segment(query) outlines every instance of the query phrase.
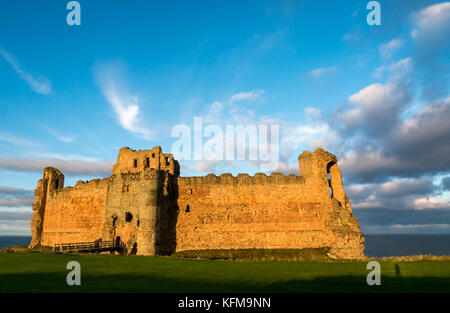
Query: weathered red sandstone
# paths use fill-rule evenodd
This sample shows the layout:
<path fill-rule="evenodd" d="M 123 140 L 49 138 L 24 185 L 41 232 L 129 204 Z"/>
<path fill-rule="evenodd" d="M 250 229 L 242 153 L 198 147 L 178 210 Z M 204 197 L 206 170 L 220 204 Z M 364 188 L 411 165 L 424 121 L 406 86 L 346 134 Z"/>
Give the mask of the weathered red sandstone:
<path fill-rule="evenodd" d="M 305 151 L 298 157 L 300 176 L 273 173 L 269 176 L 259 172 L 252 177 L 247 174 L 239 174 L 236 178 L 229 174 L 216 175 L 210 174 L 203 177 L 179 177 L 179 163 L 169 154 L 164 154 L 159 146 L 149 150 L 135 151 L 128 148 L 121 149 L 111 177 L 85 182 L 80 181 L 73 187 L 64 187 L 64 175 L 55 168 L 45 168 L 43 178 L 38 181 L 33 207 L 34 213 L 31 223 L 32 237 L 30 247 L 41 245 L 52 246 L 59 243 L 105 240 L 119 240 L 125 244 L 125 252 L 146 255 L 169 254 L 176 251 L 203 249 L 241 249 L 250 248 L 273 249 L 295 249 L 329 247 L 331 255 L 338 258 L 364 258 L 364 238 L 343 187 L 341 173 L 335 156 L 319 148 L 313 153 Z"/>

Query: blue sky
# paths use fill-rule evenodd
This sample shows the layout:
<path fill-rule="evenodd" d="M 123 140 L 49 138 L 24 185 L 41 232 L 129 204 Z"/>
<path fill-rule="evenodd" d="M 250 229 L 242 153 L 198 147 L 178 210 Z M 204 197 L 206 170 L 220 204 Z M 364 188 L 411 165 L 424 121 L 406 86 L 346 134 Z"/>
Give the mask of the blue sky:
<path fill-rule="evenodd" d="M 159 145 L 168 153 L 176 139 L 170 136 L 173 127 L 180 124 L 192 126 L 194 115 L 219 125 L 276 123 L 280 128 L 280 172 L 298 174 L 296 158 L 302 151 L 323 147 L 339 157 L 347 191 L 364 233 L 450 233 L 450 138 L 449 57 L 450 3 L 439 1 L 381 1 L 381 26 L 369 26 L 366 21 L 366 1 L 134 1 L 132 6 L 125 1 L 81 1 L 81 26 L 67 26 L 67 1 L 1 1 L 0 6 L 0 234 L 28 234 L 33 190 L 46 164 L 60 168 L 66 176 L 66 185 L 72 185 L 78 180 L 109 176 L 119 148 L 125 146 L 135 149 L 144 149 Z M 258 164 L 250 161 L 200 162 L 180 160 L 182 176 L 229 172 L 259 172 Z"/>

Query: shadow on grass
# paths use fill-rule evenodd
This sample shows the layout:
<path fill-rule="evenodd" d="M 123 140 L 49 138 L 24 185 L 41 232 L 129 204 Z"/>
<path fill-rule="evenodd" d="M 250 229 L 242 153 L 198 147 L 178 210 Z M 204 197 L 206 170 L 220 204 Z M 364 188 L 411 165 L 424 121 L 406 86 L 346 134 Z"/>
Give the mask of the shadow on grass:
<path fill-rule="evenodd" d="M 226 281 L 214 281 L 213 277 L 208 280 L 185 280 L 147 275 L 143 276 L 133 275 L 107 275 L 103 276 L 81 275 L 81 286 L 66 286 L 66 274 L 44 273 L 36 274 L 16 273 L 0 275 L 0 292 L 45 292 L 123 292 L 174 293 L 205 292 L 214 293 L 229 292 L 262 293 L 371 293 L 375 292 L 394 293 L 412 292 L 417 293 L 450 293 L 450 280 L 447 276 L 443 278 L 435 277 L 382 277 L 381 286 L 367 286 L 365 277 L 359 276 L 345 276 L 325 277 L 308 280 L 291 280 L 279 281 L 268 284 L 260 283 L 243 279 Z"/>

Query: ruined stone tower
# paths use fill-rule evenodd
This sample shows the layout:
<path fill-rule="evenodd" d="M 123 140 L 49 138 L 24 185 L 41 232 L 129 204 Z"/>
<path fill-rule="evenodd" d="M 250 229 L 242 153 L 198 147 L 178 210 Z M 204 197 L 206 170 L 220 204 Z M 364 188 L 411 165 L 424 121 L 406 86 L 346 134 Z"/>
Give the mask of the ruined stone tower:
<path fill-rule="evenodd" d="M 165 244 L 161 242 L 161 221 L 162 209 L 168 210 L 166 203 L 174 195 L 169 195 L 169 190 L 173 189 L 174 180 L 179 174 L 179 167 L 178 162 L 174 160 L 171 154 L 164 154 L 159 146 L 149 150 L 135 151 L 128 148 L 121 148 L 116 163 L 113 167 L 113 174 L 109 180 L 107 188 L 104 215 L 103 240 L 120 240 L 126 244 L 126 249 L 133 253 L 144 255 L 154 255 L 164 252 Z"/>
<path fill-rule="evenodd" d="M 212 174 L 202 177 L 179 177 L 179 163 L 169 154 L 164 154 L 159 146 L 149 150 L 120 149 L 117 161 L 110 177 L 77 183 L 74 187 L 63 187 L 65 177 L 56 169 L 47 167 L 35 190 L 34 215 L 31 222 L 32 237 L 31 247 L 41 244 L 50 246 L 57 243 L 115 240 L 123 246 L 124 253 L 146 255 L 170 254 L 176 251 L 210 249 L 239 249 L 249 248 L 272 249 L 330 248 L 330 255 L 339 258 L 359 258 L 364 256 L 364 240 L 357 219 L 353 216 L 349 198 L 344 193 L 341 174 L 335 156 L 319 148 L 314 152 L 303 152 L 298 158 L 300 176 L 273 173 L 269 176 L 259 172 L 252 177 L 247 174 L 240 174 L 235 177 L 230 174 L 217 175 Z"/>

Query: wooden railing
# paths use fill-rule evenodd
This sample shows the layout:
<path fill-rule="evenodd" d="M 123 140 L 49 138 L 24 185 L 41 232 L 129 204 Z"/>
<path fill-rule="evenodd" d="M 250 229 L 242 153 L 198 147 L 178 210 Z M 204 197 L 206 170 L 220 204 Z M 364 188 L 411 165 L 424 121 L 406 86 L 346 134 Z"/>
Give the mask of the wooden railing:
<path fill-rule="evenodd" d="M 68 243 L 62 243 L 54 244 L 53 251 L 58 252 L 91 252 L 112 251 L 117 250 L 121 248 L 120 244 L 117 245 L 114 240 L 110 241 L 100 241 L 90 242 Z"/>

